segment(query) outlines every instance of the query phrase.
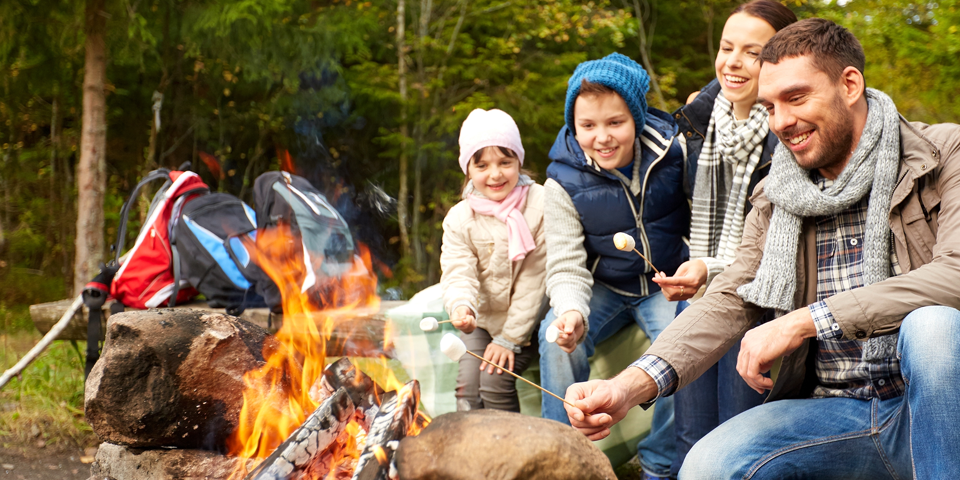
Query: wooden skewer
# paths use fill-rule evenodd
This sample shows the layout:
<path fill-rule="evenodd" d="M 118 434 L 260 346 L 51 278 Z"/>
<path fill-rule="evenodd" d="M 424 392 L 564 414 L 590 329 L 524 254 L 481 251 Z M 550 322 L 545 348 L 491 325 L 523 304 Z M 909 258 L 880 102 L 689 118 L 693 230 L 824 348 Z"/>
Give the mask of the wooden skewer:
<path fill-rule="evenodd" d="M 648 265 L 658 274 L 660 273 L 654 265 L 640 252 L 635 248 L 632 250 L 637 253 L 643 260 L 645 260 Z"/>
<path fill-rule="evenodd" d="M 484 362 L 495 367 L 499 370 L 506 372 L 516 378 L 521 380 L 538 389 L 579 410 L 579 407 L 568 401 L 519 375 L 488 360 L 468 350 L 465 352 Z M 590 416 L 590 413 L 583 412 L 586 416 Z"/>
<path fill-rule="evenodd" d="M 447 320 L 439 321 L 436 323 L 440 324 L 447 323 L 451 323 L 454 321 L 451 319 Z"/>

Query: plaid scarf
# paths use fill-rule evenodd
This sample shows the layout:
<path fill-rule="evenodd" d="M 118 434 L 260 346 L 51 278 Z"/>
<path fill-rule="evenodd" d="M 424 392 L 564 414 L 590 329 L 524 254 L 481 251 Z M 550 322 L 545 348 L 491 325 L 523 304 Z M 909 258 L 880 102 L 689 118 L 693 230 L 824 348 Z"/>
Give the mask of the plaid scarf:
<path fill-rule="evenodd" d="M 690 248 L 691 258 L 714 257 L 729 265 L 734 258 L 734 253 L 741 240 L 750 180 L 759 162 L 769 128 L 767 111 L 758 104 L 753 105 L 747 121 L 737 127 L 732 103 L 720 92 L 716 98 L 702 149 L 698 159 L 692 209 Z"/>

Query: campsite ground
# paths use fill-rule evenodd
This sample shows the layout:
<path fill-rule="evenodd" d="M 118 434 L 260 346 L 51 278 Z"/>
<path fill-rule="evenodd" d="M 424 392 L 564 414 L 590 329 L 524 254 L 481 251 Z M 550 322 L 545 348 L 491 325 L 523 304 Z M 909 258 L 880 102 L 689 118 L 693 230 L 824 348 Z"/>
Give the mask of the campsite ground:
<path fill-rule="evenodd" d="M 99 440 L 85 421 L 83 414 L 83 365 L 81 361 L 84 345 L 57 341 L 18 377 L 0 390 L 0 480 L 69 480 L 90 478 L 90 468 Z M 40 338 L 25 310 L 9 310 L 0 305 L 0 365 L 0 372 L 15 364 Z M 641 475 L 635 460 L 618 468 L 616 472 L 619 480 L 638 480 Z"/>

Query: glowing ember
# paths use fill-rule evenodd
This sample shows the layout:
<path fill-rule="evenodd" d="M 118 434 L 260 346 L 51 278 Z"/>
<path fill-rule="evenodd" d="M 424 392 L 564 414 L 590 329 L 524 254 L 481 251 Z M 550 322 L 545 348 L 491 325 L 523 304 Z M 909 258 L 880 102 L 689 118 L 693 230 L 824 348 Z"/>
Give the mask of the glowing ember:
<path fill-rule="evenodd" d="M 228 442 L 229 454 L 246 458 L 266 458 L 301 425 L 323 400 L 311 388 L 322 375 L 326 360 L 326 345 L 335 327 L 342 331 L 344 322 L 354 322 L 357 317 L 378 313 L 380 300 L 376 293 L 377 280 L 368 250 L 360 244 L 352 268 L 338 279 L 318 280 L 318 285 L 301 293 L 301 283 L 306 275 L 301 253 L 291 246 L 300 244 L 287 227 L 282 226 L 257 233 L 256 245 L 246 245 L 254 254 L 254 260 L 279 287 L 283 301 L 283 323 L 276 336 L 283 347 L 264 352 L 265 366 L 244 375 L 244 400 L 238 426 Z M 303 476 L 299 478 L 349 478 L 352 474 L 364 445 L 367 433 L 358 421 L 351 421 L 324 456 L 323 464 L 332 465 L 328 474 Z M 373 345 L 351 345 L 352 351 L 362 348 L 362 356 L 379 363 L 385 378 L 377 378 L 384 391 L 398 390 L 404 386 L 393 374 L 383 353 L 384 348 L 389 348 L 389 327 L 383 348 Z M 407 434 L 415 435 L 430 421 L 422 412 L 417 412 L 416 421 L 412 422 Z M 319 254 L 310 252 L 312 262 L 322 261 Z M 248 472 L 236 471 L 231 478 L 241 478 Z"/>

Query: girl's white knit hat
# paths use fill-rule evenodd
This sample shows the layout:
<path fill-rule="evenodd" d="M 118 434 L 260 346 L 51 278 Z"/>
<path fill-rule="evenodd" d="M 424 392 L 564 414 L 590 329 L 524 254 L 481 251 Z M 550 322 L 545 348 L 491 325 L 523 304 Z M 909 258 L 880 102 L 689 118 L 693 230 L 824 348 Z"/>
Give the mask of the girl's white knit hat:
<path fill-rule="evenodd" d="M 481 109 L 475 109 L 468 116 L 462 125 L 459 140 L 460 149 L 459 164 L 466 175 L 469 161 L 477 151 L 489 146 L 498 146 L 508 148 L 516 153 L 522 167 L 524 159 L 524 152 L 518 127 L 510 115 L 498 109 L 485 110 Z"/>

